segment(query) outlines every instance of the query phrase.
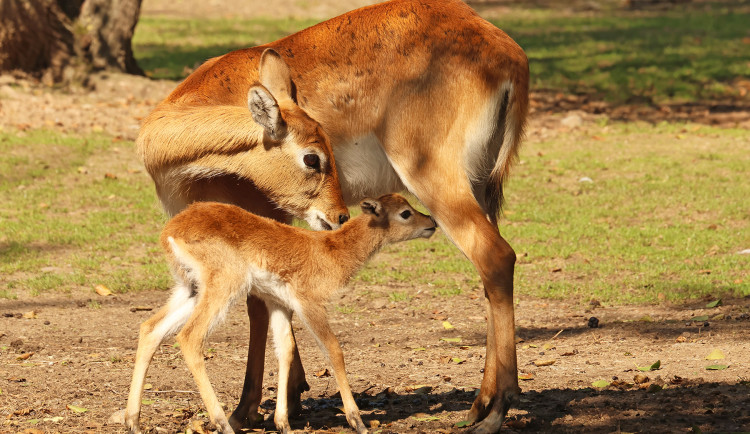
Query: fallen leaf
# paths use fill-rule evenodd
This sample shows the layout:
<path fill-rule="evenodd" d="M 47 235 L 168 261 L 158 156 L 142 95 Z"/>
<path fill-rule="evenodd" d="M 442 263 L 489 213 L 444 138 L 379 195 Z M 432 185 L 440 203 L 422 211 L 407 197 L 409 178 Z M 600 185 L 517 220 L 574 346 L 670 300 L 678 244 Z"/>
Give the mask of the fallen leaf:
<path fill-rule="evenodd" d="M 34 352 L 30 352 L 19 355 L 15 358 L 18 360 L 26 360 L 30 358 L 30 357 L 34 355 Z"/>
<path fill-rule="evenodd" d="M 597 380 L 592 383 L 592 386 L 598 388 L 605 388 L 609 386 L 610 384 L 611 383 L 605 380 Z"/>
<path fill-rule="evenodd" d="M 706 306 L 706 308 L 714 308 L 721 305 L 722 304 L 722 300 L 721 299 L 717 299 L 713 301 L 708 303 Z"/>
<path fill-rule="evenodd" d="M 153 387 L 153 385 L 149 383 L 146 383 L 143 387 L 144 390 L 151 390 Z"/>
<path fill-rule="evenodd" d="M 729 367 L 727 366 L 729 365 L 717 365 L 719 364 L 715 365 L 706 366 L 705 370 L 723 370 Z"/>
<path fill-rule="evenodd" d="M 716 360 L 725 359 L 725 354 L 719 349 L 713 349 L 705 359 L 708 360 Z"/>
<path fill-rule="evenodd" d="M 557 361 L 553 359 L 543 360 L 540 359 L 533 362 L 535 366 L 540 367 L 544 366 L 548 366 L 552 365 Z"/>
<path fill-rule="evenodd" d="M 105 285 L 99 284 L 94 287 L 96 293 L 101 296 L 107 296 L 112 295 L 112 291 L 107 287 Z"/>
<path fill-rule="evenodd" d="M 443 321 L 442 324 L 445 330 L 449 330 L 454 329 L 454 326 L 448 321 Z"/>
<path fill-rule="evenodd" d="M 130 310 L 131 312 L 146 311 L 150 311 L 154 309 L 152 307 L 144 306 L 134 306 L 136 307 L 131 307 Z"/>
<path fill-rule="evenodd" d="M 696 322 L 701 322 L 706 321 L 710 318 L 706 315 L 702 315 L 700 316 L 694 317 L 690 320 Z"/>
<path fill-rule="evenodd" d="M 426 351 L 426 348 L 424 347 L 420 347 L 416 348 L 413 348 L 413 351 Z"/>
<path fill-rule="evenodd" d="M 546 344 L 542 345 L 542 349 L 546 351 L 553 349 L 555 349 L 555 345 L 552 343 L 544 343 Z"/>
<path fill-rule="evenodd" d="M 439 420 L 439 418 L 435 416 L 425 416 L 423 417 L 412 417 L 417 421 L 435 421 Z"/>
<path fill-rule="evenodd" d="M 529 373 L 531 372 L 527 373 L 519 373 L 518 375 L 518 379 L 526 381 L 535 379 L 533 373 Z"/>
<path fill-rule="evenodd" d="M 68 404 L 67 406 L 66 404 L 66 408 L 74 412 L 79 413 L 84 413 L 88 411 L 88 409 L 81 407 L 73 405 Z"/>
<path fill-rule="evenodd" d="M 654 321 L 652 317 L 649 315 L 645 315 L 639 319 L 639 321 L 644 322 L 652 322 Z"/>
<path fill-rule="evenodd" d="M 155 401 L 153 400 L 144 398 L 144 399 L 141 400 L 141 403 L 144 405 L 150 405 L 154 404 Z"/>
<path fill-rule="evenodd" d="M 472 422 L 467 420 L 465 420 L 463 421 L 457 422 L 455 425 L 456 427 L 461 428 L 469 426 L 473 423 Z"/>
<path fill-rule="evenodd" d="M 46 422 L 50 422 L 57 423 L 65 419 L 61 416 L 56 416 L 54 417 L 43 418 L 42 420 Z"/>
<path fill-rule="evenodd" d="M 37 316 L 37 312 L 33 310 L 23 314 L 23 318 L 30 319 L 35 319 Z"/>
<path fill-rule="evenodd" d="M 322 369 L 322 370 L 315 372 L 314 375 L 319 378 L 322 377 L 330 377 L 330 371 L 329 373 L 328 369 Z"/>
<path fill-rule="evenodd" d="M 711 274 L 712 271 L 709 269 L 702 269 L 697 272 L 699 274 Z"/>
<path fill-rule="evenodd" d="M 105 179 L 117 179 L 117 176 L 114 174 L 107 172 L 104 176 Z"/>
<path fill-rule="evenodd" d="M 460 358 L 454 357 L 450 359 L 452 362 L 457 364 L 461 364 L 466 360 L 464 360 Z"/>
<path fill-rule="evenodd" d="M 678 343 L 683 343 L 687 341 L 687 337 L 685 336 L 679 336 L 674 340 Z"/>
<path fill-rule="evenodd" d="M 660 368 L 660 360 L 657 360 L 656 362 L 651 365 L 647 366 L 641 367 L 636 366 L 639 371 L 646 372 L 650 371 L 657 370 Z"/>
<path fill-rule="evenodd" d="M 446 338 L 445 337 L 440 339 L 441 341 L 455 343 L 461 342 L 461 338 L 460 337 Z"/>

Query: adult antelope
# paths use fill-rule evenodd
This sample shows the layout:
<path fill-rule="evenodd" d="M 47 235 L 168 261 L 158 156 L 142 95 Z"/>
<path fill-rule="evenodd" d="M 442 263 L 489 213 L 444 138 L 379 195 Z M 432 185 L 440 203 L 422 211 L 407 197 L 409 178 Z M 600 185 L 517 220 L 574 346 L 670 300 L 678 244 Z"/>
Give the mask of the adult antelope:
<path fill-rule="evenodd" d="M 206 62 L 177 87 L 144 123 L 138 142 L 142 157 L 157 186 L 166 209 L 174 213 L 193 200 L 219 200 L 238 204 L 253 212 L 285 221 L 289 215 L 269 206 L 269 198 L 284 207 L 268 189 L 247 174 L 258 168 L 239 151 L 251 146 L 258 136 L 247 137 L 251 126 L 245 107 L 248 90 L 258 78 L 258 64 L 263 65 L 264 50 L 275 49 L 291 69 L 290 97 L 279 107 L 295 103 L 319 123 L 330 138 L 345 201 L 353 204 L 360 198 L 406 189 L 418 197 L 461 251 L 471 260 L 482 278 L 488 303 L 487 355 L 481 388 L 467 418 L 477 423 L 476 432 L 497 432 L 508 409 L 519 394 L 514 337 L 513 280 L 515 252 L 498 232 L 497 215 L 502 203 L 502 185 L 517 154 L 523 133 L 528 105 L 528 63 L 524 52 L 509 36 L 485 20 L 460 0 L 394 0 L 347 13 L 263 46 L 234 51 Z M 238 428 L 255 417 L 260 400 L 268 316 L 265 305 L 251 296 L 247 301 L 251 327 L 247 370 L 242 398 L 229 423 Z M 296 351 L 289 383 L 290 405 L 299 405 L 299 394 L 308 387 Z M 191 168 L 189 180 L 179 176 L 185 168 Z M 293 176 L 277 170 L 277 178 Z"/>
<path fill-rule="evenodd" d="M 436 230 L 435 221 L 412 208 L 404 198 L 395 193 L 361 201 L 362 214 L 333 232 L 314 232 L 290 226 L 247 212 L 236 206 L 216 203 L 195 203 L 168 222 L 161 236 L 161 243 L 177 282 L 168 304 L 141 325 L 135 366 L 124 420 L 132 432 L 140 432 L 139 417 L 145 376 L 153 354 L 166 336 L 180 329 L 177 339 L 212 421 L 224 434 L 233 432 L 207 376 L 203 355 L 204 343 L 210 329 L 220 322 L 231 304 L 241 296 L 254 295 L 269 305 L 273 336 L 279 361 L 278 392 L 274 422 L 280 433 L 290 432 L 286 394 L 291 362 L 296 345 L 292 336 L 291 313 L 296 313 L 314 336 L 333 369 L 343 402 L 347 421 L 360 434 L 367 433 L 347 380 L 342 350 L 328 322 L 325 304 L 334 293 L 343 288 L 355 272 L 383 245 L 418 238 L 429 238 Z"/>

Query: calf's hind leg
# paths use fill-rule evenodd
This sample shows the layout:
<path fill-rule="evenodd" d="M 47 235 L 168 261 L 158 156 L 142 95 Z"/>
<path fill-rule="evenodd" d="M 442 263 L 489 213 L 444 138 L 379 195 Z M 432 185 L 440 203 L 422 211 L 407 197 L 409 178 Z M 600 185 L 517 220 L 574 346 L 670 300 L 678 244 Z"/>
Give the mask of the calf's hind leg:
<path fill-rule="evenodd" d="M 125 415 L 125 424 L 132 433 L 140 433 L 139 421 L 141 402 L 146 373 L 156 350 L 164 339 L 173 333 L 183 325 L 195 307 L 195 299 L 190 297 L 190 289 L 179 285 L 174 291 L 167 305 L 162 308 L 154 315 L 143 323 L 140 327 L 138 346 Z"/>

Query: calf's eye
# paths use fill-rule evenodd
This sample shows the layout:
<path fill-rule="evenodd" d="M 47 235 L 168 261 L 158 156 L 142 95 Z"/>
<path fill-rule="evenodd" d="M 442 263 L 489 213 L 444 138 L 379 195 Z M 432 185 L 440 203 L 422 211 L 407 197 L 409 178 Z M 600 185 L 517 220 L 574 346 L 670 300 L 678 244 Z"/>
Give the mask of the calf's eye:
<path fill-rule="evenodd" d="M 400 217 L 404 219 L 408 219 L 412 214 L 410 210 L 405 210 L 400 213 Z"/>

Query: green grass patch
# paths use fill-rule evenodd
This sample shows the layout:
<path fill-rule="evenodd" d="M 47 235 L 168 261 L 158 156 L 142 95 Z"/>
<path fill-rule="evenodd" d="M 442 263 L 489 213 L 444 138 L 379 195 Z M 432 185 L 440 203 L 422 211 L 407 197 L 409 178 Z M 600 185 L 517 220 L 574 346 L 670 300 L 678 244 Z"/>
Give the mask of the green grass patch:
<path fill-rule="evenodd" d="M 136 289 L 166 288 L 170 279 L 157 244 L 158 235 L 164 218 L 156 205 L 151 181 L 135 158 L 131 143 L 115 142 L 107 136 L 76 137 L 48 131 L 0 132 L 0 212 L 0 289 L 6 298 L 19 293 L 39 294 L 49 291 L 68 291 L 103 284 L 118 292 Z M 105 173 L 115 174 L 115 179 L 104 177 Z"/>
<path fill-rule="evenodd" d="M 743 80 L 750 78 L 750 26 L 750 6 L 743 4 L 729 8 L 720 3 L 702 3 L 649 12 L 606 9 L 595 12 L 568 12 L 528 9 L 511 9 L 498 18 L 491 18 L 491 22 L 504 30 L 522 46 L 529 57 L 532 88 L 572 93 L 586 93 L 615 102 L 637 101 L 682 102 L 710 99 L 750 98 L 740 95 Z M 314 24 L 316 20 L 282 19 L 182 19 L 145 16 L 140 20 L 133 39 L 135 57 L 151 77 L 181 79 L 207 59 L 234 50 L 270 42 Z"/>
<path fill-rule="evenodd" d="M 714 298 L 750 295 L 750 256 L 736 253 L 750 247 L 750 219 L 746 198 L 750 196 L 748 138 L 747 130 L 719 129 L 689 124 L 624 124 L 614 123 L 558 135 L 547 141 L 528 141 L 506 189 L 507 206 L 499 228 L 517 252 L 516 294 L 586 300 L 593 297 L 606 302 L 652 302 L 662 299 L 679 301 L 707 296 Z M 116 292 L 169 288 L 170 280 L 157 238 L 165 219 L 156 202 L 151 179 L 141 171 L 131 145 L 102 136 L 75 137 L 46 131 L 4 132 L 0 134 L 0 300 L 49 292 L 92 291 L 95 284 L 103 284 Z M 449 297 L 477 291 L 482 285 L 471 263 L 440 231 L 430 240 L 415 240 L 388 246 L 360 271 L 355 282 L 390 286 L 388 297 L 393 302 L 411 301 L 413 285 L 436 297 Z M 339 306 L 340 313 L 352 313 L 355 306 Z M 104 173 L 116 174 L 116 179 L 105 178 Z M 586 176 L 594 182 L 579 182 Z"/>
<path fill-rule="evenodd" d="M 730 8 L 719 4 L 703 4 L 699 7 L 687 6 L 646 13 L 636 11 L 608 10 L 595 13 L 590 12 L 551 14 L 547 11 L 517 11 L 523 16 L 517 17 L 512 12 L 492 22 L 505 30 L 527 51 L 533 88 L 575 93 L 594 94 L 614 102 L 637 101 L 676 102 L 739 97 L 739 80 L 750 78 L 750 47 L 747 39 L 750 35 L 750 5 Z"/>
<path fill-rule="evenodd" d="M 527 143 L 506 189 L 507 199 L 506 211 L 499 228 L 517 252 L 516 293 L 541 297 L 588 299 L 592 297 L 612 302 L 655 302 L 661 299 L 677 301 L 707 296 L 750 296 L 750 256 L 736 253 L 750 247 L 750 216 L 746 198 L 750 196 L 750 183 L 746 182 L 750 158 L 747 145 L 750 134 L 746 130 L 718 129 L 696 125 L 664 124 L 653 126 L 642 124 L 614 124 L 558 136 L 547 142 Z M 365 283 L 382 284 L 395 281 L 431 285 L 434 295 L 449 296 L 454 291 L 481 288 L 481 283 L 471 264 L 439 231 L 432 239 L 406 242 L 387 247 L 357 277 Z M 579 182 L 587 176 L 594 182 Z"/>
<path fill-rule="evenodd" d="M 316 23 L 314 20 L 285 19 L 277 20 L 264 18 L 250 19 L 183 19 L 159 17 L 141 17 L 133 39 L 133 50 L 139 64 L 151 77 L 166 79 L 180 79 L 185 77 L 191 70 L 207 60 L 234 50 L 263 44 L 280 38 Z"/>

